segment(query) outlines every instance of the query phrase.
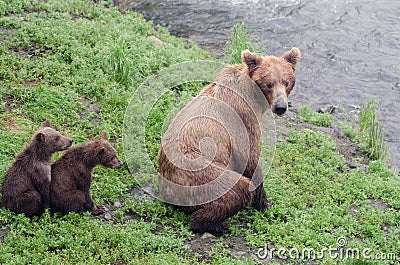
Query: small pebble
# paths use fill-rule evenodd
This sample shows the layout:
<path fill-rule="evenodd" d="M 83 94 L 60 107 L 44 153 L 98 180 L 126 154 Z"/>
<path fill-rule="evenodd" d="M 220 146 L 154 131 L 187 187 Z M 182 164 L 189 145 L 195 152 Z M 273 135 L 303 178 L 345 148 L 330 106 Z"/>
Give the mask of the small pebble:
<path fill-rule="evenodd" d="M 206 232 L 206 233 L 203 234 L 201 238 L 202 239 L 215 238 L 215 236 L 211 234 Z"/>
<path fill-rule="evenodd" d="M 128 216 L 124 216 L 124 221 L 129 221 L 133 219 L 132 216 L 126 215 Z"/>
<path fill-rule="evenodd" d="M 109 213 L 105 213 L 104 218 L 107 220 L 111 220 L 112 219 L 112 215 Z"/>
<path fill-rule="evenodd" d="M 236 255 L 234 256 L 238 257 L 242 257 L 246 255 L 246 252 L 243 251 L 239 251 L 235 253 Z"/>
<path fill-rule="evenodd" d="M 114 207 L 119 208 L 121 207 L 121 203 L 117 201 L 115 202 L 114 203 Z"/>

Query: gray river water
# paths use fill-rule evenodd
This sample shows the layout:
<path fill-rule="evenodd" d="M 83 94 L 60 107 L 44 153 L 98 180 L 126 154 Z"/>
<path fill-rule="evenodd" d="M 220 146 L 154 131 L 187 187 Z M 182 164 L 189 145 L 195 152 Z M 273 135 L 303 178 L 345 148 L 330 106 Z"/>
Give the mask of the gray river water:
<path fill-rule="evenodd" d="M 400 168 L 400 41 L 400 0 L 353 1 L 347 0 L 230 0 L 213 1 L 201 0 L 162 0 L 132 1 L 128 2 L 130 9 L 143 14 L 146 19 L 152 20 L 157 24 L 165 27 L 174 35 L 192 40 L 217 56 L 222 56 L 231 28 L 238 22 L 243 22 L 251 32 L 264 54 L 281 55 L 292 47 L 298 47 L 302 53 L 302 58 L 296 70 L 296 86 L 290 97 L 293 106 L 297 108 L 305 104 L 310 105 L 316 110 L 325 104 L 333 104 L 344 110 L 349 119 L 357 113 L 359 104 L 373 96 L 379 104 L 378 116 L 388 134 L 386 139 L 391 151 L 393 163 Z"/>

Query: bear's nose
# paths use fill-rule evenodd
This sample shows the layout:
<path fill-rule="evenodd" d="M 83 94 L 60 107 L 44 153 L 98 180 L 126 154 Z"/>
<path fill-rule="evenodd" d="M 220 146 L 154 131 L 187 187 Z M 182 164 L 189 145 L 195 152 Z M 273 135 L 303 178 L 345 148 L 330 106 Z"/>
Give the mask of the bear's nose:
<path fill-rule="evenodd" d="M 284 114 L 286 112 L 287 108 L 287 104 L 284 102 L 277 102 L 274 107 L 273 110 L 273 112 L 280 116 Z"/>

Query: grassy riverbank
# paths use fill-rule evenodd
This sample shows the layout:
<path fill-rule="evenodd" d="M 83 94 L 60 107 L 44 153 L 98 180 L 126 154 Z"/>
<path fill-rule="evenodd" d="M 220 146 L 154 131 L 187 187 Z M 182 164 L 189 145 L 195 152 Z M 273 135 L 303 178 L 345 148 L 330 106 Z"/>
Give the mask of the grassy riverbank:
<path fill-rule="evenodd" d="M 249 209 L 229 219 L 233 234 L 223 238 L 193 234 L 188 225 L 188 216 L 161 202 L 150 200 L 136 188 L 136 181 L 126 168 L 115 171 L 99 167 L 95 169 L 92 194 L 96 203 L 105 203 L 111 211 L 98 217 L 72 214 L 63 217 L 46 214 L 32 220 L 2 209 L 0 213 L 1 264 L 243 264 L 264 263 L 271 260 L 257 258 L 257 250 L 268 244 L 268 248 L 285 249 L 287 257 L 292 257 L 289 253 L 311 248 L 321 254 L 324 248 L 341 246 L 341 239 L 345 239 L 344 249 L 359 249 L 360 259 L 334 258 L 327 253 L 313 262 L 320 264 L 394 264 L 393 260 L 378 261 L 365 259 L 361 256 L 363 249 L 371 249 L 370 258 L 380 253 L 394 253 L 400 258 L 399 228 L 400 224 L 400 197 L 399 178 L 380 161 L 371 162 L 359 152 L 352 141 L 334 128 L 315 127 L 297 118 L 296 111 L 290 111 L 286 117 L 276 119 L 279 138 L 272 167 L 265 177 L 265 189 L 274 207 L 264 214 Z M 77 0 L 67 1 L 17 1 L 8 0 L 0 2 L 0 181 L 18 153 L 45 118 L 50 118 L 54 126 L 78 144 L 98 136 L 101 130 L 106 130 L 120 157 L 124 157 L 122 146 L 122 132 L 125 110 L 133 93 L 146 78 L 169 66 L 180 62 L 213 58 L 194 44 L 171 36 L 163 28 L 155 29 L 139 15 L 129 12 L 122 14 L 108 2 L 101 2 L 97 5 L 90 1 Z M 169 110 L 179 103 L 179 97 L 190 97 L 202 88 L 203 83 L 195 82 L 180 86 L 170 95 L 166 95 L 159 104 L 163 111 L 153 110 L 146 132 L 149 153 L 153 158 L 158 149 L 162 123 Z M 304 263 L 306 259 L 281 259 L 275 254 L 272 263 Z"/>

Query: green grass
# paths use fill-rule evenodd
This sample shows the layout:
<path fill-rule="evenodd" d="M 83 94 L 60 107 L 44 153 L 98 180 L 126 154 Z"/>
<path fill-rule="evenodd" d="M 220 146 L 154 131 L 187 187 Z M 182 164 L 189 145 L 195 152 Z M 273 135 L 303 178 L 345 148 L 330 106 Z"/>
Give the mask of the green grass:
<path fill-rule="evenodd" d="M 261 246 L 266 242 L 273 242 L 276 247 L 303 249 L 309 247 L 320 249 L 324 246 L 334 245 L 337 238 L 343 235 L 349 242 L 349 247 L 365 248 L 369 247 L 377 251 L 397 252 L 399 246 L 398 238 L 395 234 L 400 224 L 398 184 L 399 178 L 381 162 L 370 163 L 367 174 L 358 169 L 347 169 L 343 156 L 335 152 L 335 142 L 331 137 L 321 132 L 306 130 L 303 132 L 291 131 L 287 142 L 282 141 L 278 146 L 274 163 L 266 179 L 265 187 L 270 200 L 275 206 L 265 214 L 256 213 L 248 216 L 246 220 L 251 223 L 255 231 L 245 231 L 248 240 L 257 246 Z M 388 208 L 384 211 L 371 206 L 372 201 L 379 201 Z M 390 226 L 390 235 L 386 235 L 382 228 L 386 225 Z M 350 210 L 355 207 L 359 210 L 353 217 Z M 322 264 L 329 264 L 326 258 Z"/>
<path fill-rule="evenodd" d="M 29 219 L 2 209 L 0 213 L 1 232 L 7 233 L 0 249 L 0 264 L 257 264 L 256 260 L 232 257 L 232 248 L 238 246 L 233 239 L 238 238 L 243 241 L 243 248 L 250 248 L 254 253 L 267 243 L 285 249 L 312 247 L 318 250 L 335 244 L 338 237 L 346 237 L 349 247 L 371 248 L 374 253 L 399 252 L 400 207 L 399 176 L 390 171 L 382 161 L 371 162 L 365 171 L 348 168 L 342 155 L 336 152 L 334 140 L 328 134 L 307 130 L 291 131 L 287 141 L 281 141 L 277 147 L 271 169 L 265 177 L 265 187 L 269 200 L 275 205 L 269 212 L 261 213 L 250 208 L 230 218 L 233 235 L 209 241 L 211 252 L 201 254 L 190 248 L 190 241 L 196 239 L 189 226 L 189 215 L 159 201 L 144 201 L 131 197 L 129 190 L 138 183 L 125 166 L 121 171 L 99 167 L 95 169 L 91 191 L 95 202 L 111 204 L 118 200 L 122 206 L 113 212 L 110 221 L 88 215 L 69 214 L 63 217 L 46 213 L 39 218 Z M 174 37 L 162 28 L 155 29 L 138 14 L 129 12 L 123 15 L 106 0 L 97 4 L 84 0 L 12 1 L 0 1 L 0 125 L 0 182 L 16 155 L 26 144 L 33 133 L 45 118 L 50 118 L 54 126 L 78 144 L 97 137 L 102 130 L 106 130 L 119 155 L 123 160 L 122 133 L 125 112 L 131 97 L 144 80 L 163 69 L 180 62 L 213 58 L 194 44 Z M 146 148 L 154 164 L 163 130 L 163 123 L 169 112 L 180 108 L 205 85 L 203 81 L 181 84 L 160 97 L 152 109 L 146 124 Z M 248 31 L 240 24 L 233 31 L 227 51 L 231 62 L 239 62 L 241 49 L 251 49 Z M 316 261 L 321 264 L 391 264 L 390 260 L 377 263 L 325 257 Z M 157 46 L 146 38 L 152 34 L 164 42 L 163 46 Z M 367 132 L 372 123 L 367 123 L 363 131 Z M 317 123 L 321 124 L 324 119 L 317 115 Z M 263 165 L 272 161 L 261 161 Z"/>
<path fill-rule="evenodd" d="M 374 99 L 371 99 L 366 102 L 361 104 L 361 108 L 358 117 L 359 123 L 357 128 L 353 128 L 357 126 L 349 122 L 343 121 L 337 125 L 342 129 L 345 134 L 349 137 L 356 140 L 358 143 L 361 151 L 363 151 L 367 156 L 373 160 L 387 160 L 389 157 L 389 153 L 388 148 L 385 142 L 386 133 L 383 128 L 380 122 L 378 121 L 376 112 L 378 106 Z"/>
<path fill-rule="evenodd" d="M 386 134 L 378 120 L 376 114 L 377 103 L 372 99 L 363 104 L 359 114 L 359 119 L 360 117 L 358 134 L 357 138 L 360 143 L 360 147 L 370 158 L 375 160 L 386 159 L 388 155 L 388 150 L 386 145 L 384 141 Z"/>
<path fill-rule="evenodd" d="M 184 258 L 187 252 L 184 247 L 184 237 L 178 237 L 170 232 L 167 226 L 162 229 L 155 235 L 156 224 L 151 222 L 139 222 L 131 221 L 124 224 L 117 224 L 113 223 L 105 224 L 100 221 L 91 219 L 89 214 L 83 215 L 73 214 L 63 217 L 51 217 L 47 212 L 39 219 L 30 222 L 27 218 L 2 212 L 2 224 L 10 224 L 10 231 L 5 241 L 5 246 L 0 249 L 0 263 L 6 264 L 116 264 L 122 261 L 155 264 L 164 259 L 184 262 Z"/>
<path fill-rule="evenodd" d="M 338 124 L 338 128 L 339 128 L 343 131 L 346 136 L 352 139 L 356 139 L 355 138 L 357 134 L 356 130 L 355 130 L 350 122 L 346 121 L 339 121 Z"/>
<path fill-rule="evenodd" d="M 302 106 L 298 115 L 298 117 L 306 122 L 317 126 L 324 127 L 331 127 L 333 123 L 333 117 L 331 114 L 327 113 L 318 113 L 313 111 L 310 106 L 304 105 L 306 106 Z"/>
<path fill-rule="evenodd" d="M 224 52 L 225 59 L 229 64 L 233 64 L 242 63 L 241 54 L 242 50 L 248 50 L 252 52 L 257 51 L 253 44 L 254 43 L 250 32 L 248 28 L 242 23 L 237 23 L 232 29 L 230 33 L 229 40 Z"/>

